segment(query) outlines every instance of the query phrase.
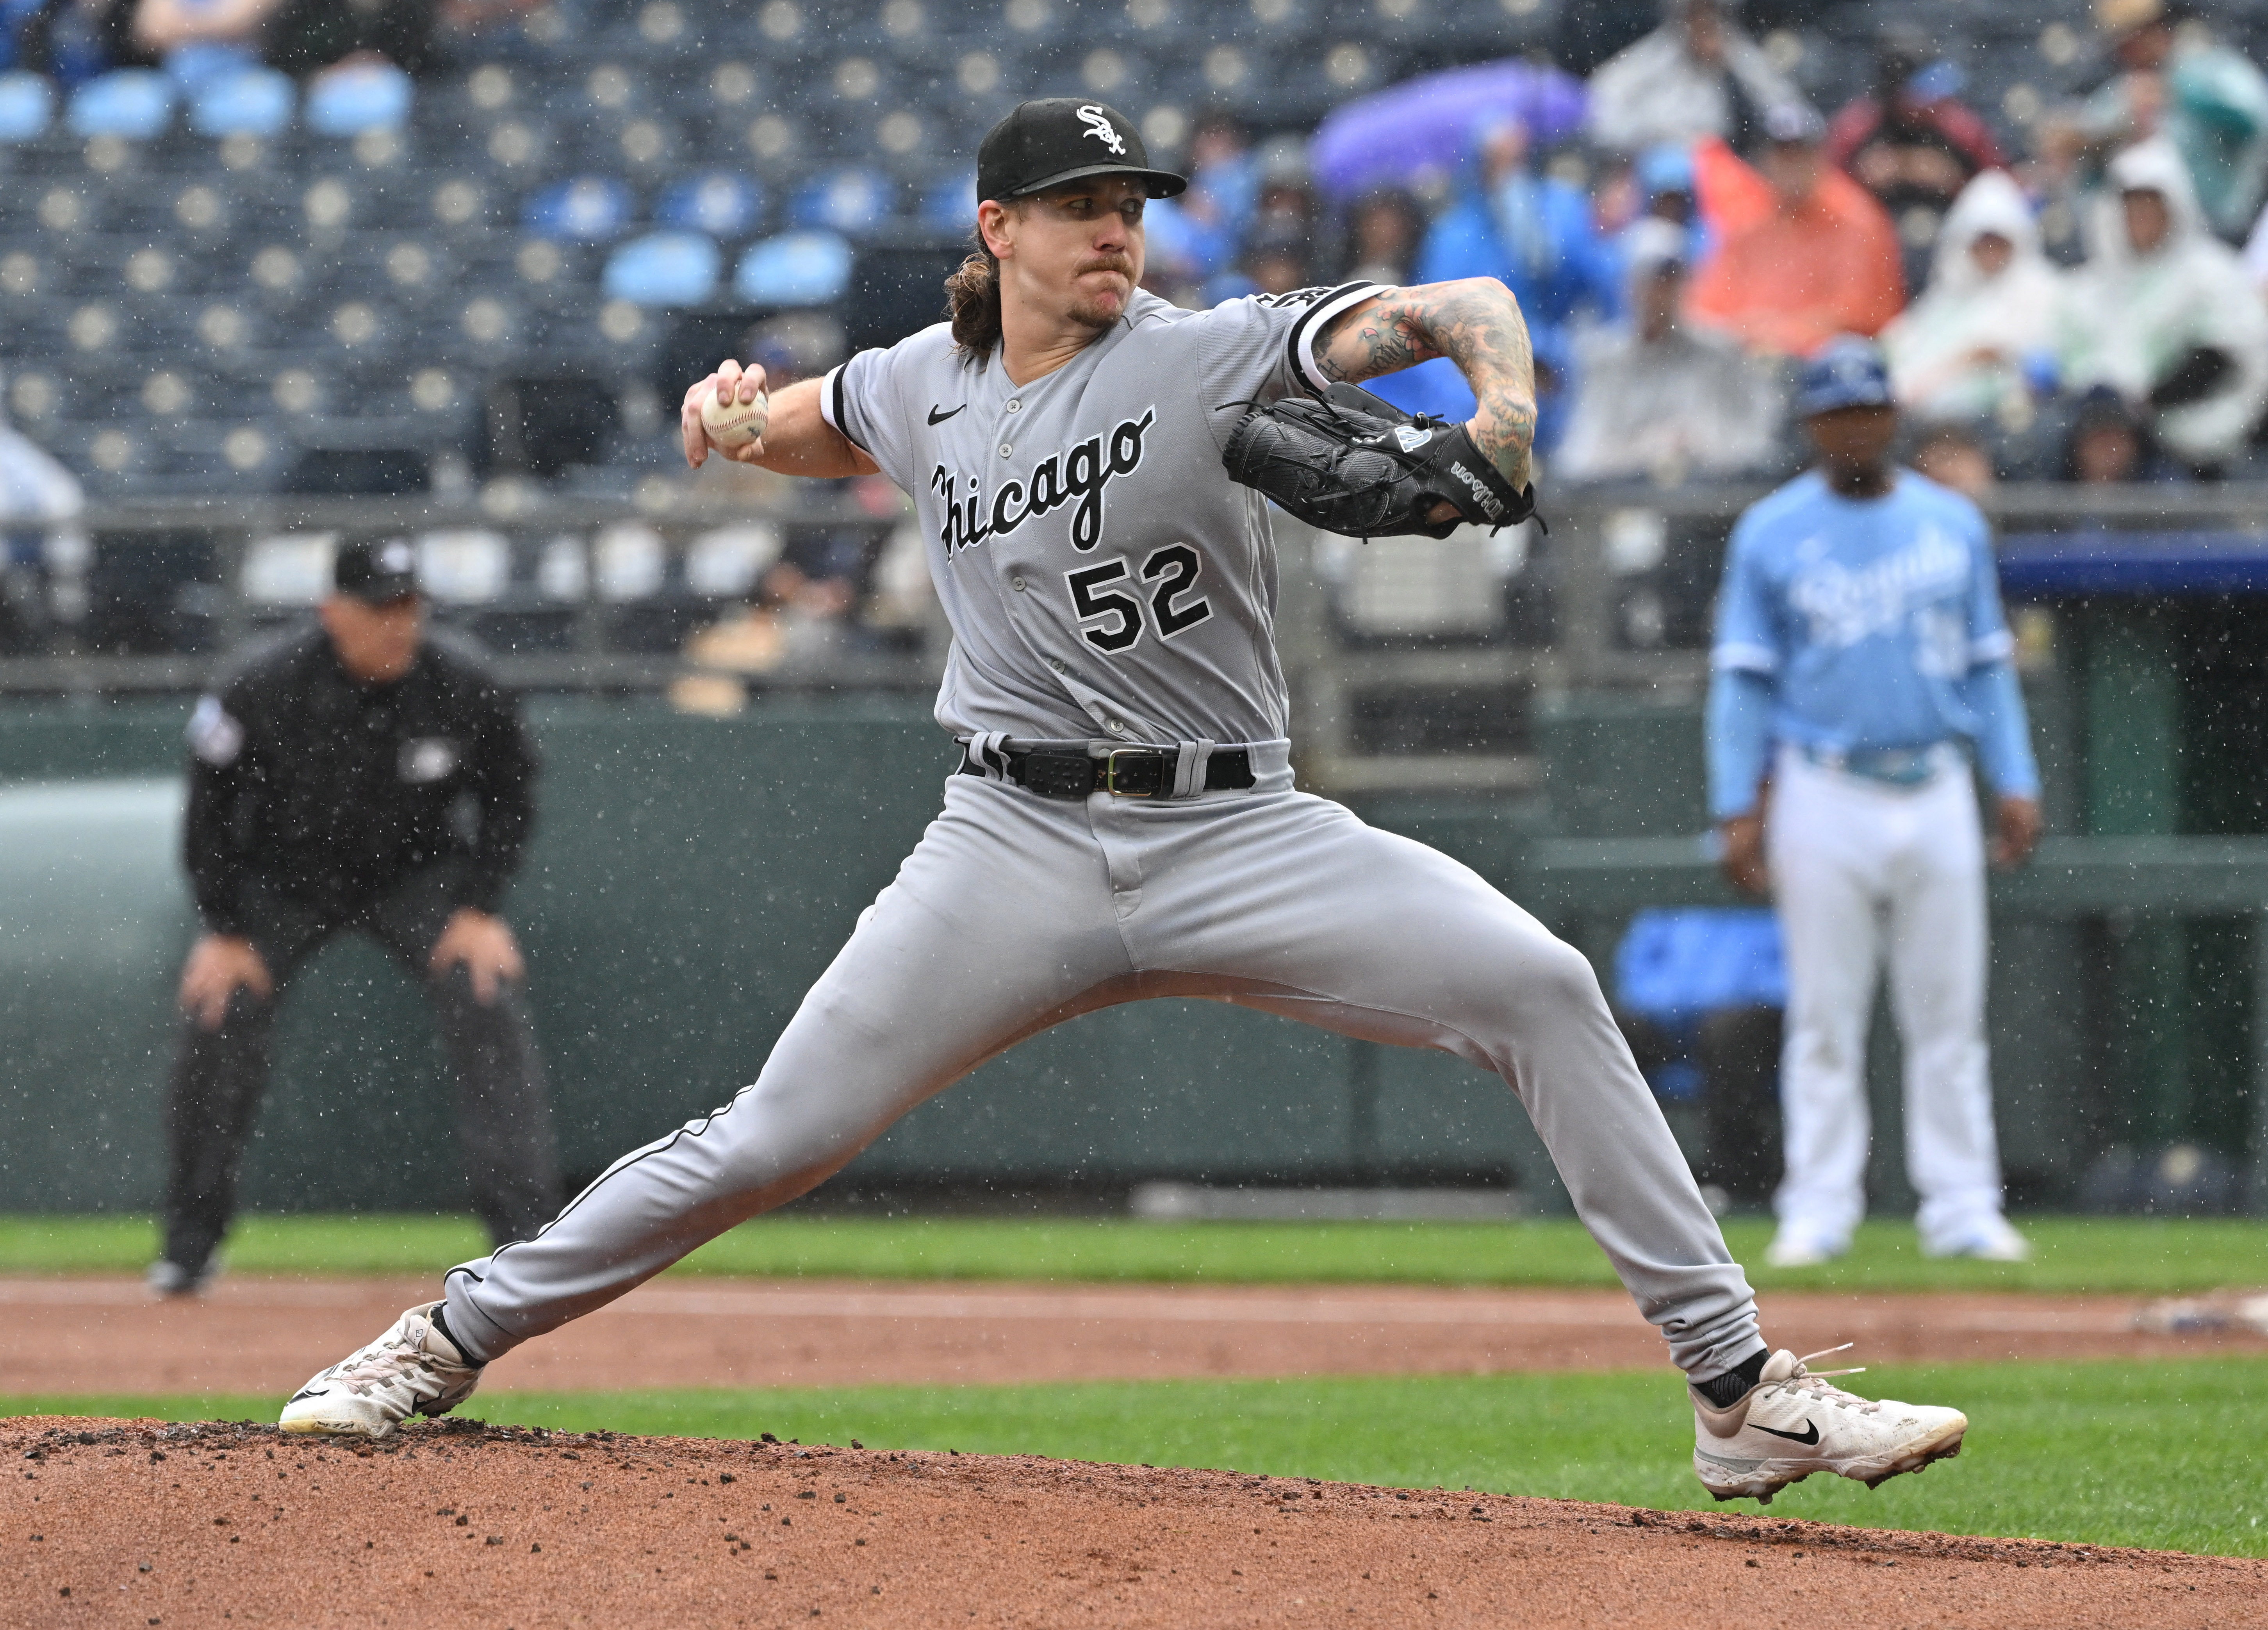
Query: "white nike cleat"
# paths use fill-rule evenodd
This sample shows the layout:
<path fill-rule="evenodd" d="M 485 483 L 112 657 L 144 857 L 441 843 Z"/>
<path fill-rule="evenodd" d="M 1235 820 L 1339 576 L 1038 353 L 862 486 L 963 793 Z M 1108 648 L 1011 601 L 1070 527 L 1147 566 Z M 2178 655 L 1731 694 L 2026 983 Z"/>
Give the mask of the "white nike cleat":
<path fill-rule="evenodd" d="M 407 1309 L 384 1336 L 314 1376 L 284 1405 L 278 1424 L 284 1433 L 353 1435 L 382 1440 L 413 1412 L 439 1417 L 475 1391 L 482 1366 L 468 1361 L 432 1319 L 438 1302 Z"/>
<path fill-rule="evenodd" d="M 1777 1235 L 1766 1250 L 1765 1258 L 1768 1265 L 1778 1268 L 1799 1268 L 1822 1265 L 1841 1256 L 1848 1246 L 1830 1245 L 1814 1238 L 1782 1231 Z"/>
<path fill-rule="evenodd" d="M 2019 1263 L 2029 1260 L 2032 1250 L 2028 1240 L 2002 1217 L 1996 1214 L 1984 1222 L 1948 1242 L 1924 1243 L 1924 1254 L 1933 1258 L 1962 1258 L 1997 1263 Z"/>
<path fill-rule="evenodd" d="M 1768 1505 L 1778 1490 L 1818 1471 L 1832 1472 L 1874 1486 L 1892 1476 L 1921 1470 L 1932 1461 L 1958 1454 L 1968 1423 L 1963 1414 L 1953 1409 L 1863 1398 L 1830 1383 L 1827 1376 L 1859 1374 L 1859 1369 L 1811 1373 L 1793 1353 L 1781 1349 L 1768 1359 L 1757 1385 L 1734 1405 L 1719 1411 L 1694 1392 L 1697 1432 L 1694 1467 L 1700 1482 L 1719 1501 L 1750 1497 Z"/>

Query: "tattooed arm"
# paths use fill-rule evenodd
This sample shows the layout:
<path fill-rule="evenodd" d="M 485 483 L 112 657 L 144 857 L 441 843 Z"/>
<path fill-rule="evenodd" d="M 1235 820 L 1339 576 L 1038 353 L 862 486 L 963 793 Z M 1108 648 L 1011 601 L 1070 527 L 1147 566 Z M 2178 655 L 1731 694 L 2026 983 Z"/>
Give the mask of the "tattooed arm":
<path fill-rule="evenodd" d="M 1528 486 L 1536 411 L 1530 339 L 1515 298 L 1501 282 L 1478 277 L 1427 285 L 1387 290 L 1331 319 L 1317 339 L 1315 352 L 1324 376 L 1336 381 L 1359 382 L 1443 356 L 1454 361 L 1475 393 L 1478 409 L 1467 427 L 1476 444 L 1516 488 Z"/>

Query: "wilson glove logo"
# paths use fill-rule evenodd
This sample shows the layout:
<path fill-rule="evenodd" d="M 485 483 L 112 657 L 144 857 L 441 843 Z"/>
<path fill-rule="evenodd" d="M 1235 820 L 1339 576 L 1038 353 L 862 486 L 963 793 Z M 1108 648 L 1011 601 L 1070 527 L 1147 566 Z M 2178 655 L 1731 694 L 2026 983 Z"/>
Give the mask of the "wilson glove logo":
<path fill-rule="evenodd" d="M 1500 518 L 1504 505 L 1491 487 L 1461 461 L 1453 460 L 1448 466 L 1448 472 L 1470 490 L 1483 511 L 1492 520 Z"/>
<path fill-rule="evenodd" d="M 1011 534 L 1032 519 L 1072 505 L 1069 535 L 1073 549 L 1091 552 L 1102 536 L 1106 486 L 1113 479 L 1134 473 L 1143 459 L 1146 432 L 1155 421 L 1153 406 L 1137 419 L 1123 420 L 1106 436 L 1093 436 L 1041 461 L 1024 479 L 1005 481 L 986 503 L 980 477 L 935 467 L 929 486 L 945 503 L 945 518 L 938 532 L 948 560 L 996 535 Z"/>

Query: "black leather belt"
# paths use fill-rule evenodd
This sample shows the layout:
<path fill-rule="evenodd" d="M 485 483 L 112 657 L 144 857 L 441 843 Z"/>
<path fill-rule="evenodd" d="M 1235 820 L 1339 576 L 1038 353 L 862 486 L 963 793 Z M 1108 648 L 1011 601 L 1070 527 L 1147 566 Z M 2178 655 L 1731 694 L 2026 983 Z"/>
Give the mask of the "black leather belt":
<path fill-rule="evenodd" d="M 1126 747 L 1108 749 L 1096 753 L 1063 749 L 1005 749 L 1006 778 L 1038 795 L 1069 800 L 1082 799 L 1095 792 L 1135 798 L 1160 798 L 1171 796 L 1180 755 L 1176 748 Z M 1256 785 L 1248 749 L 1218 749 L 1208 758 L 1203 790 L 1241 790 Z M 981 776 L 986 772 L 965 756 L 960 773 Z"/>

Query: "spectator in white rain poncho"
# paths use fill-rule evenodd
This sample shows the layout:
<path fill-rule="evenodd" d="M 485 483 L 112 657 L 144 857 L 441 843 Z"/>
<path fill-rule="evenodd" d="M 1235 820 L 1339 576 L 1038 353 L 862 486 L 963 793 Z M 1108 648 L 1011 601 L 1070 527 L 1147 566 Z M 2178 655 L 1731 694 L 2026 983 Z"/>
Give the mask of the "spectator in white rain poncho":
<path fill-rule="evenodd" d="M 1983 171 L 1964 188 L 1943 223 L 1926 291 L 1882 335 L 1900 403 L 1925 419 L 1961 421 L 2029 419 L 2032 380 L 2051 368 L 2064 278 L 2042 254 L 2038 228 L 2024 194 L 2007 171 Z"/>
<path fill-rule="evenodd" d="M 2240 451 L 2268 398 L 2268 310 L 2236 254 L 2207 231 L 2180 152 L 2162 136 L 2129 149 L 2112 160 L 2090 225 L 2093 257 L 2071 277 L 2058 328 L 2058 350 L 2066 388 L 2076 394 L 2099 384 L 2114 389 L 2143 415 L 2159 445 L 2193 470 L 2211 474 Z"/>

